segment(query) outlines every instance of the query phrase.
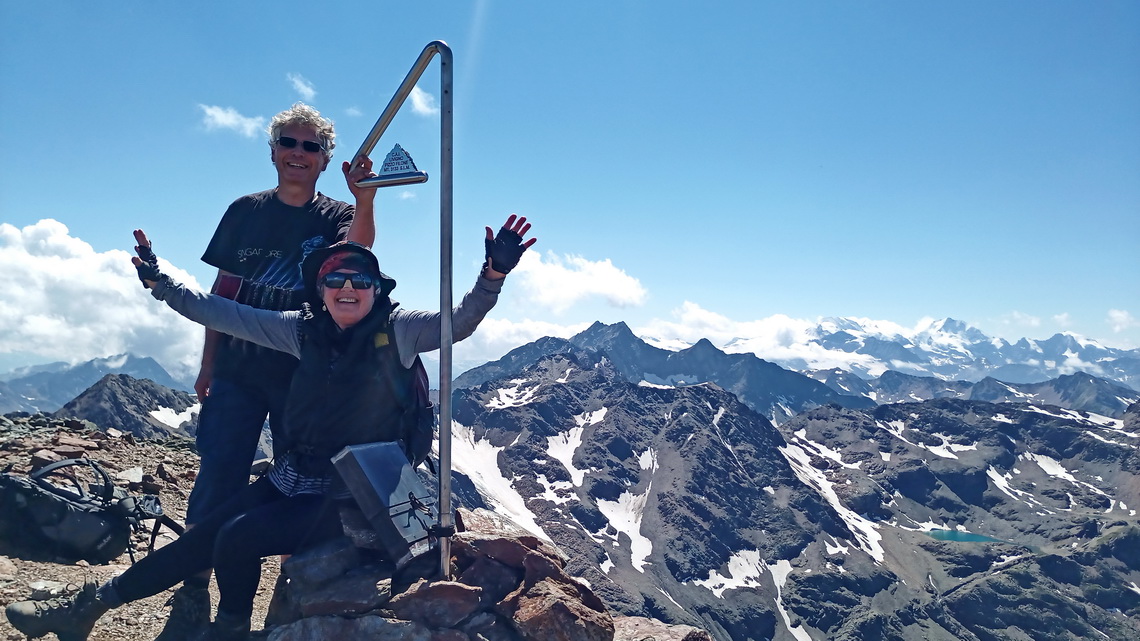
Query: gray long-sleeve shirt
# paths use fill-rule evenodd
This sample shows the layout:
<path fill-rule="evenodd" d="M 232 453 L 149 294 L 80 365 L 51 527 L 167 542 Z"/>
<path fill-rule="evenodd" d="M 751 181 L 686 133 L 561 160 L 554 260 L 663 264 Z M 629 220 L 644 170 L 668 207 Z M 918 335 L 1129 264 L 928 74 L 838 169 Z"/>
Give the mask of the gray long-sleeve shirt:
<path fill-rule="evenodd" d="M 208 328 L 300 357 L 299 311 L 275 311 L 253 308 L 219 296 L 190 289 L 172 281 L 159 281 L 151 291 L 153 297 L 164 302 L 181 315 Z M 397 350 L 403 366 L 411 368 L 417 354 L 439 349 L 441 345 L 441 313 L 398 309 L 391 315 Z M 470 336 L 495 304 L 505 279 L 494 281 L 479 275 L 474 286 L 453 310 L 452 322 L 453 340 L 457 342 Z"/>

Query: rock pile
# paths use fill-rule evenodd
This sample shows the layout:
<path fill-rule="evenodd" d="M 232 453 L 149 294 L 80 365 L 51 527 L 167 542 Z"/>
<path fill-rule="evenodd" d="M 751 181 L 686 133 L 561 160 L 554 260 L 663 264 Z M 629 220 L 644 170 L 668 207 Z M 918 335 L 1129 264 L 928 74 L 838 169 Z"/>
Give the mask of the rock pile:
<path fill-rule="evenodd" d="M 689 626 L 671 625 L 638 617 L 613 616 L 589 586 L 565 573 L 566 557 L 549 542 L 519 528 L 487 510 L 459 510 L 459 520 L 466 529 L 451 538 L 451 580 L 428 580 L 419 576 L 436 574 L 440 554 L 434 550 L 395 573 L 393 565 L 373 549 L 372 539 L 359 518 L 347 517 L 346 537 L 290 558 L 282 567 L 282 575 L 267 620 L 270 641 L 310 641 L 339 638 L 365 638 L 381 640 L 424 641 L 712 641 L 708 633 Z"/>

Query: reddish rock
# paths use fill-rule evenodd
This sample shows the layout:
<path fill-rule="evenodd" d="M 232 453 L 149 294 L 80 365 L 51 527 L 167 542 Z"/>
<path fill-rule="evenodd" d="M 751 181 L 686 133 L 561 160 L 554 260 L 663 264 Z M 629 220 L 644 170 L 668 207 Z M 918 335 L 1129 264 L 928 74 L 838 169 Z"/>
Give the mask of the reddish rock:
<path fill-rule="evenodd" d="M 49 464 L 63 460 L 63 457 L 50 450 L 42 449 L 33 453 L 31 457 L 31 466 L 32 470 L 37 470 Z"/>
<path fill-rule="evenodd" d="M 441 581 L 430 583 L 422 579 L 400 594 L 393 596 L 385 608 L 391 610 L 398 618 L 420 622 L 432 628 L 453 628 L 479 610 L 481 592 L 480 588 L 452 581 Z"/>
<path fill-rule="evenodd" d="M 63 434 L 57 434 L 53 441 L 57 447 L 53 448 L 58 452 L 60 447 L 78 448 L 81 450 L 94 450 L 99 448 L 98 444 L 91 440 L 70 436 Z"/>
<path fill-rule="evenodd" d="M 510 618 L 514 626 L 527 641 L 614 641 L 614 624 L 609 612 L 588 607 L 578 598 L 578 594 L 568 591 L 566 585 L 554 579 L 544 579 L 534 585 L 522 588 L 499 604 L 497 609 L 501 615 Z"/>
<path fill-rule="evenodd" d="M 66 459 L 81 458 L 85 457 L 87 454 L 87 449 L 79 446 L 63 445 L 53 446 L 54 452 L 61 457 Z"/>

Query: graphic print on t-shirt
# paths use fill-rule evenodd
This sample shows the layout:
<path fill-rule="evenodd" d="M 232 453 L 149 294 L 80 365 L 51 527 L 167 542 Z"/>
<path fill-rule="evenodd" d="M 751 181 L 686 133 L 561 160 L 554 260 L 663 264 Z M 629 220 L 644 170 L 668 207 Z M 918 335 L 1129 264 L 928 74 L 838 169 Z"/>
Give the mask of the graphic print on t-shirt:
<path fill-rule="evenodd" d="M 292 252 L 288 255 L 280 250 L 275 249 L 249 248 L 239 251 L 239 263 L 254 258 L 261 258 L 258 268 L 245 274 L 245 280 L 254 281 L 262 284 L 289 289 L 297 289 L 302 287 L 301 265 L 304 259 L 315 249 L 327 246 L 329 243 L 323 235 L 318 235 L 301 242 L 300 252 Z"/>
<path fill-rule="evenodd" d="M 303 300 L 303 281 L 301 277 L 301 262 L 314 249 L 326 246 L 328 242 L 322 234 L 303 241 L 299 252 L 291 252 L 287 255 L 279 250 L 250 249 L 242 251 L 243 257 L 238 260 L 256 256 L 262 259 L 257 270 L 249 273 L 245 280 L 243 292 L 238 301 L 262 309 L 286 310 L 298 308 Z M 299 253 L 302 260 L 295 259 Z"/>

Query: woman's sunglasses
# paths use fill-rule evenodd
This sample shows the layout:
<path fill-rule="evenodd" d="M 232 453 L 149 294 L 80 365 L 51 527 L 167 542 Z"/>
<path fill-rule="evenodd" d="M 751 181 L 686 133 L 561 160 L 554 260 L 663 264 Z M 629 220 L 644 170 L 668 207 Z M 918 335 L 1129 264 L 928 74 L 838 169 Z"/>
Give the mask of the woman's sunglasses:
<path fill-rule="evenodd" d="M 301 141 L 295 138 L 287 136 L 279 136 L 275 141 L 277 145 L 286 148 L 295 148 L 299 142 L 300 142 L 304 151 L 311 153 L 315 153 L 324 151 L 324 147 L 317 142 L 308 140 Z"/>
<path fill-rule="evenodd" d="M 362 273 L 349 273 L 333 272 L 324 276 L 321 282 L 326 288 L 337 289 L 343 288 L 346 282 L 351 282 L 354 289 L 367 289 L 373 286 L 374 280 L 371 275 Z"/>

